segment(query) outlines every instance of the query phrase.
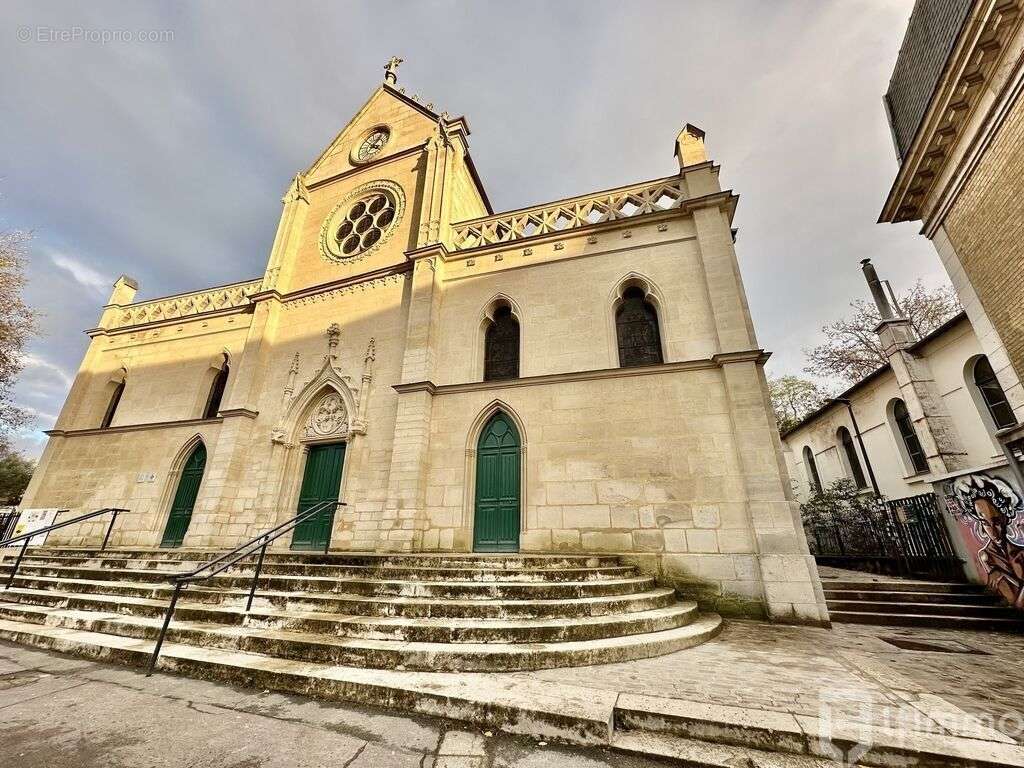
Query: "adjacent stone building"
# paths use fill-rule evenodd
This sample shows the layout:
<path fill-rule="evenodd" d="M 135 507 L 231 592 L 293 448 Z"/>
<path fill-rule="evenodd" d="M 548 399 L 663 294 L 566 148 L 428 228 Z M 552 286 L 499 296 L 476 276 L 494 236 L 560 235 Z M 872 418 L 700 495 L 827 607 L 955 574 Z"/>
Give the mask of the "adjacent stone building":
<path fill-rule="evenodd" d="M 256 279 L 175 296 L 135 301 L 137 285 L 127 276 L 117 281 L 25 498 L 24 507 L 128 507 L 114 533 L 115 546 L 229 547 L 324 500 L 340 497 L 347 505 L 297 529 L 291 546 L 355 551 L 618 552 L 717 610 L 812 623 L 827 622 L 822 593 L 798 518 L 762 371 L 767 355 L 757 344 L 737 264 L 731 224 L 738 197 L 719 185 L 719 167 L 706 159 L 703 132 L 687 124 L 675 141 L 679 171 L 663 178 L 495 215 L 468 150 L 469 124 L 409 97 L 397 85 L 393 61 L 384 82 L 317 159 L 291 182 L 265 273 Z M 55 532 L 50 543 L 83 541 L 96 533 L 88 528 Z"/>
<path fill-rule="evenodd" d="M 934 243 L 1019 423 L 1024 421 L 1024 261 L 1024 103 L 1020 98 L 1024 85 L 1024 0 L 917 0 L 885 99 L 900 167 L 880 217 L 883 222 L 921 221 L 923 234 Z M 1020 467 L 1024 428 L 1018 425 L 999 434 L 1019 483 L 1024 483 Z"/>

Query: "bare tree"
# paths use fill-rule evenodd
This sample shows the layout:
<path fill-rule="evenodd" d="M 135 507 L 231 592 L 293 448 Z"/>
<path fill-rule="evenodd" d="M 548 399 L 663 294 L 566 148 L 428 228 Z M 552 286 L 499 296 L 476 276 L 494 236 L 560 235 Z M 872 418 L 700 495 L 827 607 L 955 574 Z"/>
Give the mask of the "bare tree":
<path fill-rule="evenodd" d="M 784 432 L 794 426 L 828 400 L 832 396 L 825 388 L 809 380 L 792 375 L 787 375 L 776 378 L 770 378 L 768 382 L 771 401 L 780 431 Z"/>
<path fill-rule="evenodd" d="M 826 338 L 825 343 L 804 352 L 808 362 L 803 371 L 818 377 L 835 378 L 852 384 L 888 363 L 875 330 L 881 317 L 873 302 L 859 299 L 850 303 L 853 313 L 823 327 L 822 331 Z M 920 280 L 908 291 L 897 296 L 898 311 L 908 318 L 919 338 L 924 337 L 962 309 L 952 288 L 946 286 L 929 291 Z"/>
<path fill-rule="evenodd" d="M 20 231 L 0 231 L 0 457 L 10 452 L 10 438 L 13 431 L 27 422 L 28 414 L 14 403 L 12 389 L 16 378 L 23 366 L 25 345 L 36 329 L 36 315 L 23 300 L 22 292 L 25 282 L 26 244 L 30 235 Z"/>

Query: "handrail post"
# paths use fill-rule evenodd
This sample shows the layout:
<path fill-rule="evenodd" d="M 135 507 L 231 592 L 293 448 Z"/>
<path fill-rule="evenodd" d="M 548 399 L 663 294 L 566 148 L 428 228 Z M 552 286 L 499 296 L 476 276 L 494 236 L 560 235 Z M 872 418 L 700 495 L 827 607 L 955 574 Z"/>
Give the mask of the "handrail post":
<path fill-rule="evenodd" d="M 174 590 L 152 655 L 146 677 L 151 676 L 155 668 L 164 639 L 173 615 L 178 598 L 182 589 L 182 582 L 176 582 Z"/>
<path fill-rule="evenodd" d="M 267 546 L 270 541 L 264 540 L 261 548 L 251 584 L 245 611 L 247 613 L 250 611 L 256 589 L 258 579 L 260 575 Z"/>
<path fill-rule="evenodd" d="M 105 551 L 108 542 L 114 525 L 116 521 L 119 510 L 115 509 L 111 510 L 112 515 L 111 520 L 109 525 L 101 547 L 101 551 Z"/>
<path fill-rule="evenodd" d="M 329 553 L 329 548 L 331 541 L 333 531 L 333 527 L 339 504 L 338 502 L 334 502 L 331 518 L 331 526 L 328 531 L 328 535 L 325 542 L 324 551 L 325 555 Z"/>
<path fill-rule="evenodd" d="M 23 544 L 20 552 L 15 562 L 6 584 L 5 589 L 9 589 L 13 582 L 21 562 L 25 554 L 30 538 L 26 538 Z"/>

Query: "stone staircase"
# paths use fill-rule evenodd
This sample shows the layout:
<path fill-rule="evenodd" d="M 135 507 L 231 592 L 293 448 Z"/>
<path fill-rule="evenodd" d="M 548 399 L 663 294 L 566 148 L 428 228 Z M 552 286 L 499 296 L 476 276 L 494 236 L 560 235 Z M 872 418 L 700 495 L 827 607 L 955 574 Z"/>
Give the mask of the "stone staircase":
<path fill-rule="evenodd" d="M 722 620 L 716 615 L 699 614 L 695 603 L 677 600 L 675 593 L 612 556 L 422 554 L 418 555 L 327 554 L 267 552 L 252 611 L 244 612 L 253 565 L 235 568 L 184 590 L 166 639 L 172 645 L 257 655 L 282 660 L 373 669 L 494 672 L 607 663 L 655 656 L 691 647 L 716 635 Z M 173 589 L 167 576 L 196 566 L 217 554 L 209 551 L 144 549 L 99 551 L 88 548 L 30 548 L 10 589 L 0 592 L 0 638 L 94 656 L 129 647 L 114 638 L 150 641 L 120 659 L 140 665 L 157 635 Z M 0 561 L 0 578 L 5 582 L 15 559 L 10 553 Z"/>
<path fill-rule="evenodd" d="M 872 579 L 842 580 L 822 579 L 824 592 L 832 622 L 952 629 L 1024 632 L 1024 614 L 1006 606 L 995 596 L 987 592 L 981 585 L 909 580 L 879 576 Z"/>

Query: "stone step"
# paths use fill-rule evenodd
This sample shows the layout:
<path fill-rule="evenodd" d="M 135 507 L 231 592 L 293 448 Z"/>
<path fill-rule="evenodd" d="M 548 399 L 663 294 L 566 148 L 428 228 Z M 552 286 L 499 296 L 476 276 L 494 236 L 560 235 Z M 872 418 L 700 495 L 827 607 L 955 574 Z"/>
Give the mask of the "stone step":
<path fill-rule="evenodd" d="M 422 566 L 428 560 L 432 566 L 464 566 L 468 564 L 481 567 L 505 568 L 530 567 L 559 569 L 566 567 L 588 568 L 622 565 L 618 555 L 563 554 L 455 553 L 425 553 L 409 554 L 334 552 L 327 553 L 290 551 L 286 549 L 268 549 L 267 561 L 356 565 L 377 562 L 399 566 Z M 205 562 L 223 554 L 225 550 L 186 548 L 165 549 L 161 548 L 110 548 L 101 551 L 98 547 L 82 548 L 56 547 L 35 547 L 27 550 L 26 557 L 68 557 L 87 558 L 104 557 L 137 558 Z M 13 558 L 17 550 L 7 550 L 9 558 Z"/>
<path fill-rule="evenodd" d="M 776 753 L 725 744 L 718 744 L 661 733 L 641 731 L 614 731 L 609 745 L 612 749 L 622 753 L 664 760 L 666 765 L 694 768 L 837 768 L 841 764 L 827 759 Z"/>
<path fill-rule="evenodd" d="M 914 592 L 952 593 L 963 594 L 984 592 L 984 587 L 975 584 L 963 583 L 921 581 L 897 579 L 878 581 L 841 580 L 824 579 L 821 584 L 826 591 L 845 590 L 849 591 L 872 592 L 876 591 L 887 592 Z"/>
<path fill-rule="evenodd" d="M 938 616 L 965 616 L 983 618 L 1002 618 L 1024 620 L 1024 614 L 1002 605 L 985 603 L 980 604 L 940 603 L 886 602 L 831 600 L 826 601 L 829 611 L 846 612 L 916 614 L 928 614 Z"/>
<path fill-rule="evenodd" d="M 898 603 L 909 602 L 918 603 L 995 605 L 1000 604 L 999 598 L 991 594 L 983 592 L 964 592 L 960 593 L 946 592 L 871 591 L 870 591 L 824 589 L 825 600 L 864 601 Z"/>
<path fill-rule="evenodd" d="M 691 622 L 698 616 L 695 602 L 679 602 L 666 607 L 630 613 L 578 618 L 487 619 L 438 617 L 428 618 L 381 617 L 297 611 L 278 611 L 255 608 L 246 614 L 243 607 L 228 608 L 179 603 L 174 614 L 174 627 L 195 625 L 237 627 L 243 631 L 276 630 L 298 633 L 402 642 L 443 643 L 549 643 L 590 640 L 674 629 Z M 157 601 L 133 605 L 115 601 L 93 601 L 87 608 L 66 599 L 49 601 L 42 595 L 0 595 L 0 617 L 40 624 L 58 616 L 91 617 L 98 619 L 139 620 L 140 625 L 159 627 L 168 606 Z M 140 630 L 132 636 L 151 637 Z M 120 631 L 96 628 L 116 635 Z"/>
<path fill-rule="evenodd" d="M 653 632 L 590 640 L 561 642 L 507 643 L 496 642 L 464 643 L 400 642 L 359 638 L 343 638 L 320 634 L 202 624 L 197 622 L 173 621 L 167 633 L 167 641 L 207 649 L 211 648 L 272 656 L 279 659 L 365 668 L 463 672 L 507 672 L 619 662 L 665 654 L 705 642 L 719 631 L 721 619 L 711 615 L 694 618 L 682 626 Z M 17 622 L 106 635 L 155 640 L 162 620 L 56 609 L 30 610 L 29 606 L 19 606 L 21 616 L 33 620 Z M 20 613 L 8 605 L 5 613 Z M 694 604 L 684 610 L 695 611 Z"/>
<path fill-rule="evenodd" d="M 474 566 L 469 561 L 463 566 L 395 566 L 384 563 L 352 564 L 343 565 L 269 560 L 265 560 L 260 573 L 270 575 L 283 575 L 335 577 L 365 576 L 385 580 L 445 581 L 583 581 L 629 577 L 637 575 L 636 566 L 620 565 L 612 566 L 545 568 L 534 567 L 500 568 Z M 86 558 L 51 558 L 26 556 L 18 570 L 30 568 L 39 573 L 38 569 L 61 568 L 92 572 L 99 569 L 118 571 L 148 571 L 169 574 L 185 572 L 201 564 L 197 561 L 171 561 L 163 560 L 102 557 Z M 256 560 L 251 558 L 225 572 L 234 575 L 252 574 Z M 0 573 L 10 573 L 6 563 L 0 566 Z"/>
<path fill-rule="evenodd" d="M 684 737 L 664 732 L 639 730 L 613 731 L 609 746 L 616 751 L 665 761 L 667 765 L 689 768 L 836 768 L 853 765 L 869 768 L 892 768 L 896 766 L 916 766 L 922 768 L 1021 768 L 1024 764 L 1024 750 L 1014 745 L 939 734 L 904 733 L 855 723 L 838 724 L 842 730 L 832 736 L 826 728 L 836 726 L 834 721 L 818 731 L 827 739 L 808 732 L 806 753 L 797 754 L 759 749 Z M 801 717 L 802 721 L 824 725 L 816 718 Z"/>
<path fill-rule="evenodd" d="M 652 610 L 672 605 L 676 599 L 674 590 L 666 587 L 655 587 L 649 590 L 624 595 L 603 596 L 565 600 L 461 600 L 409 597 L 383 597 L 267 591 L 258 591 L 253 605 L 271 609 L 372 616 L 397 616 L 409 618 L 447 617 L 458 618 L 513 619 L 556 617 L 566 618 L 596 616 Z M 161 616 L 169 601 L 173 590 L 169 584 L 131 584 L 127 582 L 75 581 L 46 578 L 23 579 L 19 577 L 14 588 L 0 594 L 0 599 L 19 603 L 24 595 L 25 601 L 52 606 L 68 599 L 67 607 L 109 611 L 112 604 L 120 605 L 123 612 L 154 615 L 148 608 L 158 609 Z M 185 592 L 184 601 L 204 606 L 216 605 L 235 608 L 244 606 L 249 591 L 189 586 Z"/>
<path fill-rule="evenodd" d="M 568 599 L 606 595 L 624 595 L 651 589 L 654 585 L 653 577 L 641 576 L 584 581 L 551 582 L 543 581 L 420 581 L 355 577 L 333 577 L 260 575 L 258 589 L 297 592 L 331 592 L 362 595 L 482 599 Z M 126 579 L 136 583 L 167 583 L 170 573 L 158 570 L 99 568 L 71 568 L 29 565 L 22 564 L 15 578 L 15 584 L 27 586 L 25 579 L 46 577 L 75 581 Z M 251 576 L 224 573 L 208 578 L 202 584 L 223 588 L 248 589 L 252 580 Z M 0 579 L 8 575 L 13 565 L 0 565 Z"/>
<path fill-rule="evenodd" d="M 893 607 L 891 612 L 829 611 L 832 623 L 851 623 L 892 626 L 924 627 L 942 629 L 1024 632 L 1024 619 L 1000 618 L 984 618 L 969 616 L 954 616 L 931 614 L 899 613 L 899 605 Z"/>
<path fill-rule="evenodd" d="M 957 766 L 961 768 L 991 768 L 1024 765 L 1024 751 L 1004 735 L 991 731 L 997 742 L 953 736 L 947 733 L 900 730 L 858 722 L 851 722 L 827 713 L 817 717 L 770 710 L 729 706 L 622 692 L 616 701 L 611 742 L 616 749 L 666 757 L 684 765 L 707 766 L 756 766 L 760 768 L 834 768 L 838 763 L 880 767 L 903 766 Z"/>

